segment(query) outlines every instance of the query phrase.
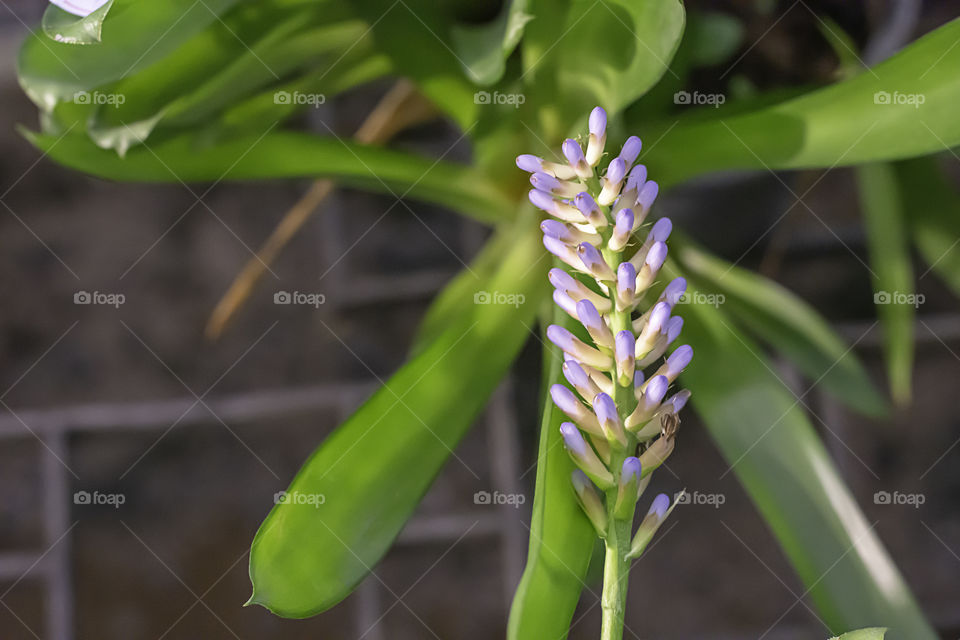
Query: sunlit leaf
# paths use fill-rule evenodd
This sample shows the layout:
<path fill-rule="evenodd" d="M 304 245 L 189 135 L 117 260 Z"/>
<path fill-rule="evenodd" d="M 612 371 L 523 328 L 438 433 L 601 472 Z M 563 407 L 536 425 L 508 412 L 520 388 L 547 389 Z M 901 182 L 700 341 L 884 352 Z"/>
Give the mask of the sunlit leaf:
<path fill-rule="evenodd" d="M 312 455 L 290 485 L 288 494 L 325 495 L 323 507 L 281 503 L 274 507 L 260 529 L 251 547 L 250 574 L 254 589 L 251 601 L 285 617 L 307 617 L 329 608 L 349 594 L 383 556 L 413 512 L 419 501 L 529 336 L 528 326 L 533 322 L 536 305 L 475 304 L 469 315 L 447 327 L 437 339 L 406 364 Z M 485 284 L 488 290 L 511 291 L 532 301 L 539 298 L 547 267 L 527 269 L 543 251 L 535 224 L 529 224 L 524 232 L 515 236 L 515 243 L 495 276 Z"/>

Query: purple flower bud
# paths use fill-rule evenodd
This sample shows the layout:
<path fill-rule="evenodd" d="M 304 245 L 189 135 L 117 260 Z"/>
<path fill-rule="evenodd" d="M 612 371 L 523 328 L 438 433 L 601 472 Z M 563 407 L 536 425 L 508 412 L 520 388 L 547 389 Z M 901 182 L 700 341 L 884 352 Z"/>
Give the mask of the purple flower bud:
<path fill-rule="evenodd" d="M 538 208 L 553 215 L 557 207 L 557 201 L 549 194 L 538 189 L 533 189 L 529 191 L 529 199 L 532 204 Z"/>
<path fill-rule="evenodd" d="M 677 277 L 668 284 L 660 298 L 672 307 L 677 304 L 677 303 L 686 291 L 687 283 L 684 277 Z"/>
<path fill-rule="evenodd" d="M 608 246 L 612 251 L 619 251 L 625 247 L 632 233 L 634 226 L 634 218 L 633 211 L 628 208 L 617 211 L 613 233 L 609 241 Z"/>
<path fill-rule="evenodd" d="M 617 293 L 619 298 L 625 306 L 632 304 L 636 293 L 636 268 L 629 262 L 623 262 L 618 266 L 617 275 Z"/>
<path fill-rule="evenodd" d="M 665 375 L 654 375 L 647 384 L 644 390 L 643 401 L 646 406 L 650 408 L 660 404 L 665 396 L 669 386 L 669 381 Z"/>
<path fill-rule="evenodd" d="M 530 154 L 521 154 L 516 159 L 516 164 L 521 170 L 531 173 L 543 171 L 543 159 L 537 156 Z"/>
<path fill-rule="evenodd" d="M 648 210 L 652 205 L 658 195 L 659 187 L 657 183 L 653 181 L 647 181 L 640 189 L 637 198 L 637 205 L 644 211 Z"/>
<path fill-rule="evenodd" d="M 578 339 L 568 330 L 558 325 L 549 325 L 547 329 L 547 336 L 550 341 L 563 351 L 567 353 L 571 353 L 576 350 Z"/>
<path fill-rule="evenodd" d="M 635 166 L 630 172 L 626 184 L 626 190 L 640 190 L 646 181 L 647 179 L 647 168 L 643 164 Z"/>
<path fill-rule="evenodd" d="M 565 445 L 570 452 L 578 456 L 586 454 L 588 445 L 577 427 L 573 423 L 565 422 L 561 424 L 560 429 Z"/>
<path fill-rule="evenodd" d="M 630 481 L 635 481 L 639 484 L 642 474 L 642 469 L 640 461 L 637 457 L 631 456 L 625 459 L 622 467 L 620 479 L 620 485 L 623 486 L 627 485 Z"/>
<path fill-rule="evenodd" d="M 545 235 L 542 240 L 545 247 L 548 251 L 572 267 L 576 268 L 580 268 L 579 263 L 581 262 L 578 255 L 574 249 L 555 238 Z"/>
<path fill-rule="evenodd" d="M 597 386 L 579 363 L 572 359 L 568 359 L 563 363 L 562 368 L 563 373 L 568 382 L 578 390 L 585 398 L 593 398 L 600 391 Z"/>
<path fill-rule="evenodd" d="M 688 345 L 683 345 L 675 350 L 668 358 L 665 365 L 666 369 L 665 375 L 672 381 L 680 374 L 691 361 L 693 354 L 693 349 Z"/>
<path fill-rule="evenodd" d="M 608 225 L 607 219 L 592 196 L 586 192 L 580 192 L 574 198 L 573 202 L 576 207 L 590 223 L 598 230 Z"/>
<path fill-rule="evenodd" d="M 658 519 L 664 518 L 670 505 L 669 495 L 661 493 L 654 498 L 650 509 L 647 515 L 655 514 Z"/>
<path fill-rule="evenodd" d="M 651 247 L 645 259 L 645 264 L 654 272 L 658 271 L 662 266 L 667 256 L 668 250 L 667 245 L 662 242 L 655 242 Z"/>
<path fill-rule="evenodd" d="M 555 289 L 553 293 L 553 299 L 557 306 L 576 319 L 576 301 L 571 298 L 564 290 L 559 289 Z"/>
<path fill-rule="evenodd" d="M 575 140 L 567 138 L 562 145 L 562 151 L 570 166 L 578 176 L 583 179 L 587 179 L 593 177 L 593 171 L 586 161 L 583 151 L 579 143 Z"/>
<path fill-rule="evenodd" d="M 593 405 L 598 419 L 602 425 L 606 423 L 619 423 L 619 419 L 617 407 L 612 398 L 605 393 L 601 392 L 594 397 L 593 401 Z"/>
<path fill-rule="evenodd" d="M 670 317 L 666 327 L 667 343 L 673 342 L 680 334 L 684 323 L 683 318 L 678 316 Z"/>
<path fill-rule="evenodd" d="M 666 242 L 672 230 L 672 223 L 669 218 L 660 218 L 652 227 L 649 237 L 653 239 L 654 242 Z"/>
<path fill-rule="evenodd" d="M 626 174 L 626 164 L 622 158 L 618 157 L 611 161 L 607 169 L 605 176 L 607 181 L 614 184 L 618 184 L 622 182 Z"/>
<path fill-rule="evenodd" d="M 568 227 L 565 223 L 555 220 L 546 220 L 541 223 L 540 227 L 545 235 L 555 238 L 564 242 L 570 242 L 572 238 Z"/>
<path fill-rule="evenodd" d="M 584 242 L 578 245 L 577 250 L 579 256 L 587 272 L 599 280 L 612 281 L 616 279 L 615 275 L 603 258 L 598 249 L 589 243 Z"/>
<path fill-rule="evenodd" d="M 618 375 L 618 380 L 621 386 L 628 386 L 633 378 L 635 369 L 635 340 L 631 331 L 627 330 L 622 330 L 616 334 L 614 342 L 614 357 Z"/>
<path fill-rule="evenodd" d="M 547 336 L 549 340 L 563 351 L 579 361 L 585 364 L 602 368 L 609 368 L 612 363 L 611 358 L 598 350 L 587 345 L 566 329 L 557 325 L 550 325 L 547 329 Z"/>
<path fill-rule="evenodd" d="M 688 390 L 682 390 L 670 398 L 669 402 L 673 405 L 673 411 L 676 413 L 683 409 L 691 396 L 691 392 Z"/>
<path fill-rule="evenodd" d="M 670 317 L 671 309 L 669 305 L 663 302 L 658 302 L 652 309 L 646 326 L 649 327 L 649 331 L 653 333 L 660 333 L 663 327 Z"/>
<path fill-rule="evenodd" d="M 568 422 L 562 423 L 560 429 L 566 449 L 574 461 L 600 488 L 605 489 L 611 488 L 614 484 L 614 478 L 587 443 L 575 425 Z"/>
<path fill-rule="evenodd" d="M 643 371 L 637 370 L 634 376 L 634 386 L 639 387 L 644 383 L 645 377 Z"/>
<path fill-rule="evenodd" d="M 555 288 L 569 291 L 570 290 L 576 289 L 579 284 L 572 276 L 562 269 L 552 267 L 548 273 L 548 278 L 550 282 Z"/>
<path fill-rule="evenodd" d="M 531 175 L 530 180 L 531 184 L 537 189 L 543 191 L 556 195 L 561 195 L 564 190 L 563 183 L 555 177 L 543 172 L 536 172 Z"/>
<path fill-rule="evenodd" d="M 587 299 L 582 299 L 576 303 L 577 317 L 597 344 L 608 347 L 613 345 L 613 337 L 612 333 L 595 307 L 592 302 Z"/>
<path fill-rule="evenodd" d="M 601 137 L 605 135 L 607 122 L 607 115 L 604 109 L 598 106 L 593 109 L 589 117 L 588 127 L 591 134 Z"/>
<path fill-rule="evenodd" d="M 636 136 L 630 136 L 626 141 L 623 146 L 619 156 L 627 165 L 632 165 L 638 156 L 642 148 L 642 143 L 640 138 Z"/>

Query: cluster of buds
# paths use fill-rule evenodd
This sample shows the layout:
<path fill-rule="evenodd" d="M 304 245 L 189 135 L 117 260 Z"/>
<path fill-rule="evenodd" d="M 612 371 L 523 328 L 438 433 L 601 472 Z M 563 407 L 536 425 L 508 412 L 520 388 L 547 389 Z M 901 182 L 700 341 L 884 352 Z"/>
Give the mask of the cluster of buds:
<path fill-rule="evenodd" d="M 549 390 L 556 406 L 571 419 L 560 426 L 565 447 L 578 467 L 571 480 L 581 506 L 601 537 L 607 537 L 613 520 L 633 521 L 636 505 L 652 474 L 672 452 L 679 423 L 677 415 L 691 395 L 685 389 L 667 397 L 670 387 L 692 358 L 691 346 L 680 346 L 663 358 L 681 331 L 683 319 L 671 314 L 687 287 L 684 278 L 675 278 L 655 300 L 653 290 L 667 255 L 666 241 L 673 227 L 669 219 L 661 218 L 651 225 L 644 225 L 658 192 L 658 183 L 648 179 L 645 165 L 635 163 L 642 146 L 640 139 L 631 136 L 601 174 L 598 166 L 603 158 L 606 139 L 606 112 L 598 106 L 591 113 L 585 151 L 578 140 L 567 139 L 561 147 L 567 163 L 553 163 L 529 154 L 517 157 L 517 166 L 531 174 L 530 202 L 551 216 L 541 224 L 544 246 L 570 269 L 553 268 L 549 274 L 557 306 L 584 326 L 589 343 L 559 325 L 548 326 L 547 337 L 564 352 L 563 372 L 572 389 L 558 383 Z M 668 495 L 659 494 L 638 529 L 626 557 L 638 557 L 672 509 Z"/>

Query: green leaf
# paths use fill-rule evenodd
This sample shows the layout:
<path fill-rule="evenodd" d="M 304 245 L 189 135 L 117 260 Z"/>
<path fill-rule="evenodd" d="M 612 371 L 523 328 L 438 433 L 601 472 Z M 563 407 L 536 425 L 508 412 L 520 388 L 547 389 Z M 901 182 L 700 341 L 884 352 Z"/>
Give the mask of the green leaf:
<path fill-rule="evenodd" d="M 491 181 L 470 168 L 376 146 L 359 144 L 339 139 L 297 133 L 265 131 L 259 134 L 247 134 L 208 144 L 201 135 L 180 135 L 132 148 L 123 159 L 113 151 L 99 148 L 83 134 L 71 133 L 60 136 L 23 132 L 30 140 L 56 162 L 91 175 L 122 181 L 155 182 L 199 182 L 300 177 L 331 177 L 345 184 L 436 203 L 484 221 L 502 220 L 511 216 L 516 206 Z"/>
<path fill-rule="evenodd" d="M 839 166 L 922 155 L 960 144 L 960 121 L 955 114 L 955 105 L 960 103 L 960 76 L 954 72 L 960 65 L 960 47 L 954 46 L 960 37 L 960 18 L 929 33 L 872 69 L 842 82 L 754 112 L 727 117 L 717 113 L 708 118 L 691 114 L 677 124 L 675 118 L 650 127 L 644 122 L 629 122 L 629 130 L 641 132 L 646 139 L 658 140 L 655 158 L 648 158 L 652 173 L 662 185 L 674 184 L 697 174 L 724 169 L 774 169 Z M 900 104 L 877 104 L 889 97 L 891 102 L 904 101 Z"/>
<path fill-rule="evenodd" d="M 895 168 L 902 192 L 904 202 L 909 204 L 910 215 L 906 217 L 916 245 L 929 270 L 920 276 L 921 280 L 931 270 L 941 277 L 956 295 L 960 297 L 960 198 L 952 185 L 948 181 L 933 158 L 919 158 L 913 160 L 896 163 Z"/>
<path fill-rule="evenodd" d="M 399 3 L 394 0 L 367 0 L 350 3 L 351 8 L 371 26 L 376 47 L 390 58 L 399 73 L 414 80 L 422 92 L 465 130 L 469 130 L 477 120 L 478 106 L 474 96 L 477 86 L 463 76 L 464 64 L 459 60 L 450 40 L 449 34 L 452 24 L 448 5 L 431 0 L 405 0 Z"/>
<path fill-rule="evenodd" d="M 733 265 L 696 247 L 685 240 L 673 251 L 686 272 L 696 278 L 703 290 L 724 295 L 723 308 L 753 332 L 780 351 L 820 388 L 854 409 L 871 416 L 881 416 L 887 412 L 887 402 L 874 385 L 851 347 L 840 338 L 821 315 L 796 295 L 770 279 Z"/>
<path fill-rule="evenodd" d="M 321 507 L 282 503 L 273 508 L 258 532 L 251 549 L 250 574 L 255 591 L 250 600 L 284 617 L 306 617 L 326 610 L 347 596 L 387 551 L 457 443 L 465 433 L 529 336 L 527 328 L 535 316 L 535 305 L 474 305 L 469 316 L 447 328 L 436 340 L 402 368 L 310 457 L 289 487 L 288 493 L 326 496 Z M 488 286 L 492 290 L 513 291 L 535 301 L 543 289 L 545 268 L 528 269 L 542 253 L 536 226 L 530 221 Z"/>
<path fill-rule="evenodd" d="M 508 640 L 524 640 L 531 638 L 565 639 L 585 582 L 597 539 L 595 531 L 575 499 L 570 481 L 574 466 L 562 444 L 559 427 L 565 418 L 552 402 L 547 392 L 551 385 L 561 381 L 562 353 L 544 338 L 544 405 L 541 423 L 535 492 L 529 534 L 529 546 L 527 563 L 511 607 L 507 636 Z M 552 304 L 553 322 L 572 328 L 573 320 Z"/>
<path fill-rule="evenodd" d="M 523 221 L 511 221 L 500 225 L 492 237 L 484 245 L 468 267 L 460 271 L 433 300 L 419 326 L 410 351 L 413 356 L 434 341 L 447 327 L 470 313 L 471 306 L 477 301 L 476 296 L 488 293 L 481 288 L 494 276 L 513 244 L 518 225 Z"/>
<path fill-rule="evenodd" d="M 532 17 L 526 11 L 528 0 L 508 0 L 496 19 L 487 24 L 477 25 L 453 25 L 451 29 L 451 38 L 459 59 L 471 79 L 478 85 L 487 86 L 500 80 L 505 70 L 505 61 L 520 41 L 525 26 Z"/>
<path fill-rule="evenodd" d="M 830 640 L 883 640 L 887 630 L 886 628 L 868 628 L 842 634 L 842 635 L 831 638 Z"/>
<path fill-rule="evenodd" d="M 798 573 L 823 620 L 835 631 L 879 623 L 898 630 L 900 640 L 935 640 L 937 635 L 925 620 L 905 582 L 868 521 L 864 517 L 796 399 L 775 374 L 771 364 L 748 338 L 738 332 L 722 311 L 693 305 L 686 307 L 684 336 L 694 348 L 695 358 L 682 377 L 684 385 L 691 389 L 694 407 Z"/>
<path fill-rule="evenodd" d="M 357 58 L 343 61 L 344 54 L 352 52 L 369 54 L 369 43 L 364 40 L 367 27 L 357 19 L 311 26 L 312 14 L 299 14 L 274 26 L 259 40 L 246 45 L 221 32 L 211 44 L 219 50 L 207 51 L 211 38 L 202 38 L 200 51 L 189 43 L 161 63 L 117 85 L 112 91 L 125 96 L 125 102 L 115 108 L 99 108 L 88 126 L 90 135 L 100 147 L 117 149 L 122 155 L 130 146 L 141 143 L 156 126 L 186 127 L 198 125 L 242 101 L 252 93 L 309 66 L 319 66 L 326 72 L 323 78 L 330 84 L 335 83 Z M 208 61 L 203 76 L 191 71 L 197 86 L 189 88 L 182 72 L 185 67 L 200 67 L 192 61 L 198 57 Z M 215 31 L 232 31 L 228 25 Z M 165 85 L 166 96 L 157 90 Z M 308 106 L 292 103 L 291 108 Z M 232 45 L 223 48 L 224 40 Z"/>
<path fill-rule="evenodd" d="M 524 65 L 527 90 L 541 109 L 542 127 L 550 139 L 567 133 L 570 122 L 581 119 L 596 105 L 601 105 L 614 116 L 654 85 L 667 70 L 683 34 L 685 19 L 683 4 L 676 0 L 651 0 L 643 2 L 620 0 L 597 2 L 590 0 L 572 0 L 564 13 L 563 6 L 549 0 L 531 0 L 531 11 L 536 18 L 527 27 L 527 35 L 524 39 Z"/>
<path fill-rule="evenodd" d="M 162 2 L 142 2 L 138 0 L 116 0 L 102 24 L 102 42 L 97 45 L 78 47 L 70 44 L 54 42 L 41 33 L 34 33 L 29 36 L 20 50 L 17 67 L 19 81 L 25 92 L 41 110 L 49 111 L 60 101 L 71 101 L 76 93 L 90 90 L 120 79 L 163 58 L 191 37 L 200 32 L 239 1 L 237 0 L 205 0 L 199 3 L 188 0 L 166 0 Z"/>
<path fill-rule="evenodd" d="M 889 381 L 893 398 L 900 406 L 908 403 L 911 396 L 911 373 L 914 353 L 913 332 L 915 309 L 920 300 L 915 294 L 907 231 L 904 216 L 904 204 L 893 168 L 890 164 L 871 164 L 858 167 L 856 171 L 860 193 L 861 208 L 865 219 L 874 293 L 874 300 L 884 333 L 884 345 Z"/>
<path fill-rule="evenodd" d="M 70 13 L 52 4 L 45 9 L 41 22 L 41 28 L 46 36 L 57 42 L 75 45 L 81 45 L 99 43 L 101 39 L 103 21 L 113 4 L 113 0 L 108 0 L 105 4 L 86 16 L 82 17 Z"/>

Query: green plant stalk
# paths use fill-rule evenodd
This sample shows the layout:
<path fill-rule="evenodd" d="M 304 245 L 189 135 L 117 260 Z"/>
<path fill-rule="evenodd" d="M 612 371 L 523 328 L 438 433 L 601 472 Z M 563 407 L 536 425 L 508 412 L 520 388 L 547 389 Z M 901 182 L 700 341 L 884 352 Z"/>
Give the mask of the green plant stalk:
<path fill-rule="evenodd" d="M 619 518 L 614 514 L 618 490 L 616 486 L 606 492 L 606 505 L 609 525 L 605 539 L 605 553 L 601 607 L 602 611 L 601 640 L 622 640 L 629 572 L 631 561 L 625 558 L 631 547 L 633 517 Z M 610 372 L 614 385 L 614 399 L 623 422 L 633 412 L 637 403 L 632 378 L 625 386 L 620 384 L 615 363 Z M 622 330 L 631 329 L 630 311 L 617 311 L 615 288 L 611 287 L 609 297 L 614 309 L 611 313 L 611 331 L 615 334 Z M 622 451 L 612 447 L 610 469 L 620 469 L 628 455 L 632 455 L 638 443 L 633 435 L 626 429 L 627 445 Z M 617 253 L 605 248 L 602 253 L 609 264 L 619 264 L 621 251 Z M 603 244 L 608 243 L 611 226 L 603 231 Z"/>

